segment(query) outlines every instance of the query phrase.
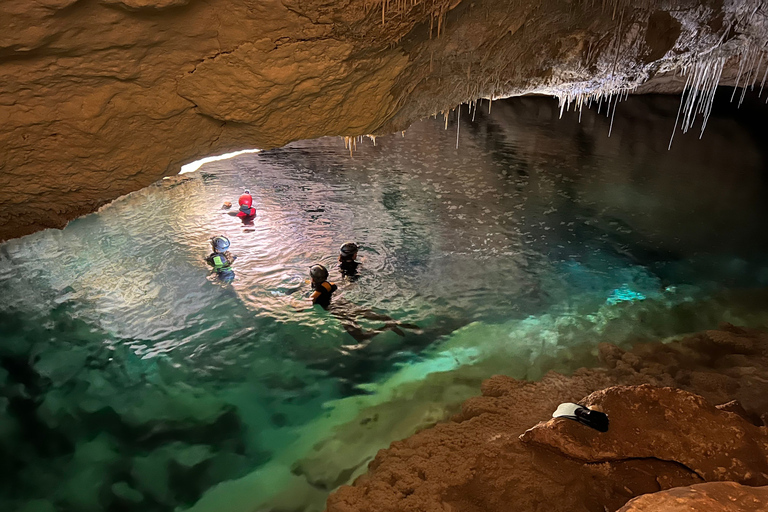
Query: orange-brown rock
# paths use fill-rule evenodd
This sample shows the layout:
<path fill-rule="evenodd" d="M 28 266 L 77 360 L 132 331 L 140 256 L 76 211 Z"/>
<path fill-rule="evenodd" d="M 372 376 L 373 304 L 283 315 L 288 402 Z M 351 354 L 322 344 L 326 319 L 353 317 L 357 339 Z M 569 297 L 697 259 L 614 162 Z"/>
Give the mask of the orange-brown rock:
<path fill-rule="evenodd" d="M 768 487 L 750 487 L 731 482 L 710 483 L 698 484 L 688 487 L 682 487 L 647 495 L 641 496 L 632 500 L 618 511 L 621 512 L 760 512 L 768 510 Z"/>
<path fill-rule="evenodd" d="M 445 0 L 402 2 L 371 0 L 330 2 L 317 0 L 34 0 L 0 3 L 0 240 L 48 227 L 62 227 L 69 219 L 179 170 L 180 165 L 201 156 L 245 148 L 278 146 L 292 140 L 328 135 L 357 135 L 405 129 L 413 120 L 448 109 L 464 101 L 537 92 L 564 96 L 632 88 L 661 73 L 669 77 L 677 66 L 714 53 L 730 60 L 723 81 L 754 81 L 759 61 L 738 57 L 763 44 L 766 32 L 762 16 L 753 16 L 749 2 L 691 0 L 627 2 L 593 2 L 565 0 Z M 664 90 L 681 90 L 680 78 L 664 82 Z"/>
<path fill-rule="evenodd" d="M 560 418 L 553 419 L 529 429 L 520 438 L 523 442 L 548 447 L 568 457 L 590 463 L 596 463 L 630 459 L 657 459 L 676 462 L 693 471 L 706 481 L 728 480 L 751 485 L 768 485 L 768 429 L 754 426 L 738 415 L 717 408 L 707 403 L 702 397 L 675 388 L 659 388 L 647 385 L 633 387 L 621 386 L 613 387 L 593 393 L 583 401 L 582 405 L 607 413 L 612 423 L 608 432 L 601 433 L 573 421 Z"/>
<path fill-rule="evenodd" d="M 720 330 L 709 331 L 666 344 L 648 343 L 627 352 L 610 345 L 601 346 L 601 357 L 608 368 L 579 370 L 569 377 L 550 372 L 539 382 L 523 382 L 498 375 L 484 382 L 481 396 L 468 400 L 454 420 L 421 432 L 380 451 L 365 474 L 352 485 L 342 487 L 328 499 L 327 512 L 490 511 L 615 511 L 637 496 L 711 480 L 737 479 L 745 483 L 762 484 L 766 477 L 767 429 L 752 424 L 768 411 L 765 397 L 759 391 L 768 377 L 768 333 L 726 325 Z M 591 393 L 584 403 L 607 409 L 612 428 L 604 435 L 567 419 L 552 420 L 546 436 L 539 436 L 539 443 L 523 443 L 517 438 L 538 421 L 547 420 L 560 402 L 580 400 Z M 714 407 L 698 396 L 679 390 L 642 386 L 646 383 L 691 389 L 700 384 L 703 396 L 713 404 L 738 399 L 743 406 Z M 620 383 L 636 386 L 610 388 Z"/>
<path fill-rule="evenodd" d="M 752 424 L 762 425 L 761 416 L 768 415 L 768 396 L 765 385 L 768 378 L 768 333 L 759 330 L 743 328 L 724 323 L 720 329 L 700 332 L 671 343 L 661 344 L 657 342 L 637 344 L 629 352 L 608 344 L 598 346 L 601 360 L 618 382 L 624 384 L 637 384 L 648 383 L 658 386 L 672 386 L 701 395 L 710 403 L 723 405 L 723 409 L 733 411 L 733 404 L 726 407 L 726 403 L 736 399 L 742 407 L 744 414 Z M 744 300 L 761 300 L 757 295 L 752 298 L 748 296 Z"/>

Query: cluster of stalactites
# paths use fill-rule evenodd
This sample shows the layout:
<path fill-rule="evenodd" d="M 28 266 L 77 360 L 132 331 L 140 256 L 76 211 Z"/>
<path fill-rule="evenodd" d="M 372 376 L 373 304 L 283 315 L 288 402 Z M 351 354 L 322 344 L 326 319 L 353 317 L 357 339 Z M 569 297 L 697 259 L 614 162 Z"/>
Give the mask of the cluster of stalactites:
<path fill-rule="evenodd" d="M 420 12 L 429 16 L 430 22 L 430 29 L 429 33 L 431 37 L 435 30 L 438 38 L 443 28 L 446 14 L 453 7 L 459 3 L 455 0 L 366 0 L 365 7 L 367 11 L 380 10 L 381 14 L 381 21 L 382 25 L 386 24 L 388 18 L 393 19 L 402 19 L 411 15 L 414 9 L 419 8 Z"/>
<path fill-rule="evenodd" d="M 678 125 L 683 133 L 687 132 L 701 115 L 701 136 L 705 130 L 716 92 L 726 63 L 738 61 L 738 71 L 731 100 L 735 99 L 739 87 L 741 87 L 739 102 L 740 106 L 748 89 L 754 90 L 759 83 L 758 97 L 761 97 L 768 74 L 768 1 L 762 0 L 745 12 L 732 12 L 718 40 L 708 49 L 678 61 L 671 59 L 666 65 L 667 70 L 685 77 L 680 106 L 670 142 L 670 148 Z M 630 81 L 622 73 L 616 74 L 612 72 L 608 77 L 596 78 L 588 81 L 554 85 L 534 91 L 555 96 L 559 100 L 560 114 L 572 107 L 579 110 L 597 105 L 599 111 L 606 104 L 605 113 L 613 119 L 616 105 L 642 84 L 650 73 L 641 73 Z M 726 40 L 726 36 L 734 31 L 741 33 L 737 38 Z"/>
<path fill-rule="evenodd" d="M 351 157 L 353 153 L 357 148 L 357 144 L 362 142 L 364 138 L 368 138 L 372 141 L 374 146 L 376 145 L 376 135 L 366 135 L 362 136 L 345 136 L 343 137 L 345 148 L 349 150 Z"/>
<path fill-rule="evenodd" d="M 619 20 L 609 52 L 602 55 L 603 69 L 611 71 L 588 80 L 566 81 L 555 79 L 551 85 L 523 92 L 552 95 L 558 99 L 561 117 L 566 110 L 577 109 L 581 118 L 581 109 L 595 107 L 611 118 L 609 137 L 612 130 L 614 114 L 618 104 L 645 82 L 651 76 L 661 71 L 674 73 L 685 77 L 680 106 L 670 142 L 670 148 L 678 123 L 685 134 L 702 115 L 701 134 L 705 130 L 724 67 L 730 62 L 738 59 L 738 74 L 732 99 L 735 99 L 736 89 L 741 85 L 739 106 L 748 88 L 758 83 L 760 96 L 768 76 L 768 0 L 759 0 L 747 7 L 738 0 L 726 1 L 722 9 L 725 16 L 723 28 L 719 36 L 713 35 L 708 49 L 681 57 L 670 51 L 661 61 L 644 67 L 633 65 L 631 70 L 616 69 L 619 56 L 639 56 L 643 50 L 644 39 L 635 35 L 625 42 L 626 18 L 632 10 L 649 10 L 654 0 L 579 0 L 587 8 L 600 7 L 603 12 L 610 12 L 613 18 Z M 366 9 L 381 9 L 382 23 L 408 16 L 416 7 L 429 14 L 433 20 L 437 20 L 438 36 L 444 15 L 459 2 L 455 0 L 367 0 Z M 488 98 L 489 113 L 492 100 L 520 94 L 520 90 L 508 92 L 497 82 Z M 345 146 L 352 152 L 356 146 L 355 138 L 345 137 Z M 456 109 L 458 122 L 461 106 L 441 112 L 448 128 L 448 113 Z M 473 118 L 477 108 L 477 101 L 469 101 L 469 111 Z M 489 96 L 475 90 L 470 92 L 469 97 Z M 726 40 L 727 35 L 735 32 L 740 35 L 735 39 Z M 458 148 L 459 125 L 457 121 L 457 144 Z M 585 66 L 582 76 L 588 73 Z"/>

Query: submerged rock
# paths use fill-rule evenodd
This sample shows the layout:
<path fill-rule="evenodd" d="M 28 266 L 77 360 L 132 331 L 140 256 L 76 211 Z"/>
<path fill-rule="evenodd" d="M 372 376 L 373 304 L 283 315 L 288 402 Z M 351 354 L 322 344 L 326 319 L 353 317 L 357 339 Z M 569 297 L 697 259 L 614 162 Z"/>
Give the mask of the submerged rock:
<path fill-rule="evenodd" d="M 55 507 L 50 501 L 41 499 L 32 500 L 27 503 L 23 505 L 19 512 L 55 512 Z"/>
<path fill-rule="evenodd" d="M 139 503 L 143 501 L 144 497 L 140 492 L 134 489 L 126 482 L 117 482 L 111 486 L 111 490 L 118 499 L 131 503 Z"/>
<path fill-rule="evenodd" d="M 57 499 L 67 503 L 72 509 L 87 512 L 91 511 L 95 512 L 103 510 L 102 496 L 105 492 L 107 486 L 111 484 L 112 472 L 119 462 L 120 458 L 115 441 L 106 434 L 102 434 L 95 439 L 89 442 L 78 444 L 73 457 L 67 466 L 68 473 L 66 481 L 57 490 Z"/>
<path fill-rule="evenodd" d="M 68 350 L 50 350 L 42 353 L 34 366 L 35 370 L 41 375 L 51 380 L 54 386 L 61 386 L 75 376 L 83 369 L 90 354 L 87 349 L 78 347 L 68 347 Z"/>

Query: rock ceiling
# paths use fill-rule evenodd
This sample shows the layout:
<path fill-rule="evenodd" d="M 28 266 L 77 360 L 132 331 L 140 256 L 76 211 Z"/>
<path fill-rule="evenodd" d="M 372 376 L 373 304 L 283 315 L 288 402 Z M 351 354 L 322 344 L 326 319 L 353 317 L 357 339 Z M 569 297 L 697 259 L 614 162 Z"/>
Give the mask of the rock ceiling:
<path fill-rule="evenodd" d="M 768 23 L 768 3 L 764 0 L 653 1 L 605 0 L 28 0 L 2 0 L 0 10 L 0 240 L 45 228 L 63 226 L 68 220 L 165 176 L 177 173 L 181 165 L 203 156 L 249 147 L 272 148 L 293 140 L 330 135 L 354 136 L 403 130 L 416 119 L 448 111 L 463 102 L 531 93 L 551 94 L 566 102 L 629 92 L 682 91 L 687 77 L 690 86 L 709 94 L 716 83 L 760 83 L 767 59 L 763 59 Z M 691 93 L 691 112 L 700 99 Z"/>

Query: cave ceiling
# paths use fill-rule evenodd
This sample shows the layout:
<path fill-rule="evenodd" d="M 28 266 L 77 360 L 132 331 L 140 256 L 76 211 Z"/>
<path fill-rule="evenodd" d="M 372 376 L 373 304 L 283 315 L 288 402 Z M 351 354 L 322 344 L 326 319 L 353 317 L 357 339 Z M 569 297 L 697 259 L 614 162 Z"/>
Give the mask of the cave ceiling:
<path fill-rule="evenodd" d="M 298 139 L 387 133 L 407 128 L 415 120 L 449 111 L 460 103 L 534 93 L 552 95 L 567 103 L 633 92 L 681 92 L 686 82 L 708 93 L 714 84 L 759 83 L 763 78 L 768 12 L 767 1 L 491 0 L 67 0 L 0 1 L 0 240 L 58 226 L 115 198 L 179 171 L 180 166 L 200 157 L 245 148 L 273 148 Z"/>

